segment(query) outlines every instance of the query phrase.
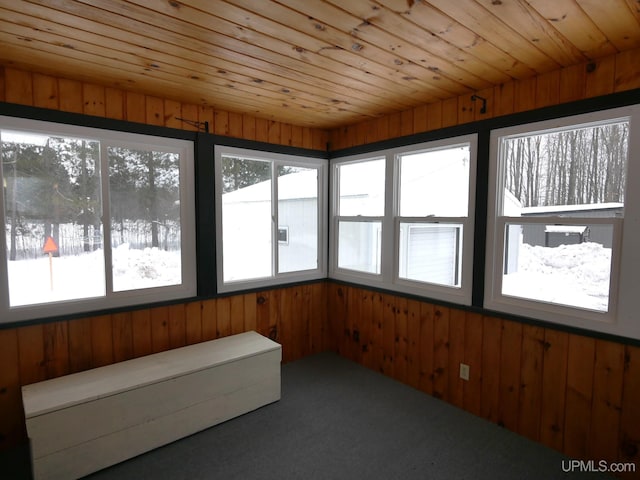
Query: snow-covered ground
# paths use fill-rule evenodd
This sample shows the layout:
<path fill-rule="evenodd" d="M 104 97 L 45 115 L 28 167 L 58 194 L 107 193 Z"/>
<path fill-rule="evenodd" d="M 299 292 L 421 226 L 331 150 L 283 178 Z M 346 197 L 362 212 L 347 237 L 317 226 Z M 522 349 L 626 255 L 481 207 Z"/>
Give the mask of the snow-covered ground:
<path fill-rule="evenodd" d="M 526 245 L 520 245 L 518 267 L 518 272 L 503 276 L 503 294 L 602 311 L 607 311 L 608 304 L 611 250 L 595 243 L 584 243 L 577 245 L 563 245 L 553 248 Z M 39 259 L 8 262 L 11 306 L 25 305 L 101 296 L 105 293 L 103 252 L 99 250 L 81 255 L 52 258 L 50 271 L 49 258 L 44 255 Z M 126 244 L 114 249 L 114 287 L 115 291 L 179 284 L 181 277 L 180 252 L 168 252 L 156 249 L 131 250 Z"/>
<path fill-rule="evenodd" d="M 35 304 L 102 296 L 105 294 L 104 271 L 104 255 L 102 249 L 85 254 L 52 258 L 50 263 L 49 257 L 45 255 L 37 259 L 8 262 L 10 301 L 11 306 Z M 114 290 L 117 291 L 173 285 L 181 282 L 181 260 L 179 251 L 166 252 L 153 247 L 140 250 L 129 248 L 128 244 L 124 244 L 113 250 L 113 262 Z"/>
<path fill-rule="evenodd" d="M 610 280 L 611 249 L 596 243 L 583 243 L 575 245 L 562 245 L 553 248 L 521 244 L 519 248 L 518 272 L 503 276 L 503 294 L 554 303 L 607 312 Z"/>

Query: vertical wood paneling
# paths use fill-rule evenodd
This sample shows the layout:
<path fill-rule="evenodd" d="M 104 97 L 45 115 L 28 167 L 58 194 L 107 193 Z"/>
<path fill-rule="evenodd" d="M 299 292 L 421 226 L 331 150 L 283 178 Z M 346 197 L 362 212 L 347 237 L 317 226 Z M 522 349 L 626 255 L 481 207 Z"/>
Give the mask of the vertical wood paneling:
<path fill-rule="evenodd" d="M 471 122 L 475 119 L 475 110 L 480 108 L 481 102 L 476 101 L 474 103 L 471 99 L 471 94 L 467 95 L 463 95 L 458 97 L 458 104 L 457 123 L 460 124 Z"/>
<path fill-rule="evenodd" d="M 434 309 L 433 320 L 434 324 L 433 371 L 433 396 L 447 401 L 449 397 L 449 377 L 448 373 L 449 365 L 449 309 L 445 307 L 437 306 Z"/>
<path fill-rule="evenodd" d="M 620 420 L 621 426 L 619 443 L 620 447 L 619 460 L 622 462 L 632 462 L 637 465 L 640 465 L 640 408 L 637 408 L 640 404 L 640 347 L 628 346 L 625 348 L 622 407 Z"/>
<path fill-rule="evenodd" d="M 131 311 L 133 347 L 133 353 L 134 357 L 138 357 L 150 354 L 153 352 L 152 330 L 151 313 L 149 309 Z"/>
<path fill-rule="evenodd" d="M 69 372 L 72 373 L 90 369 L 92 366 L 92 347 L 91 342 L 86 340 L 91 338 L 91 320 L 86 318 L 81 318 L 68 322 L 69 350 Z"/>
<path fill-rule="evenodd" d="M 114 361 L 118 362 L 130 359 L 134 357 L 134 350 L 132 324 L 131 312 L 119 312 L 111 315 Z"/>
<path fill-rule="evenodd" d="M 206 300 L 202 302 L 202 337 L 203 341 L 212 340 L 217 338 L 216 309 L 216 300 Z"/>
<path fill-rule="evenodd" d="M 495 116 L 505 115 L 513 113 L 515 103 L 514 99 L 515 91 L 515 82 L 509 82 L 495 87 L 494 92 L 494 112 Z"/>
<path fill-rule="evenodd" d="M 395 300 L 394 331 L 394 352 L 393 356 L 394 360 L 394 374 L 395 378 L 402 382 L 407 383 L 407 373 L 408 337 L 407 333 L 408 329 L 408 307 L 406 298 L 399 298 Z"/>
<path fill-rule="evenodd" d="M 564 449 L 565 453 L 573 458 L 588 459 L 589 449 L 590 422 L 585 420 L 590 417 L 592 401 L 595 352 L 595 339 L 572 335 L 569 338 L 568 350 L 566 403 Z"/>
<path fill-rule="evenodd" d="M 547 329 L 545 332 L 542 397 L 541 410 L 541 422 L 540 441 L 546 445 L 562 452 L 564 427 L 564 417 L 566 401 L 565 393 L 566 389 L 568 350 L 568 333 Z"/>
<path fill-rule="evenodd" d="M 377 371 L 382 372 L 384 368 L 384 361 L 383 338 L 384 331 L 383 327 L 384 321 L 384 299 L 381 293 L 372 293 L 372 309 L 373 313 L 372 318 L 372 330 L 371 334 L 372 344 L 372 352 L 373 362 Z"/>
<path fill-rule="evenodd" d="M 383 294 L 382 335 L 381 339 L 382 343 L 382 368 L 381 372 L 392 377 L 394 376 L 395 333 L 395 296 L 388 294 Z M 350 304 L 348 316 L 350 316 L 352 306 Z"/>
<path fill-rule="evenodd" d="M 244 308 L 244 327 L 245 331 L 255 331 L 257 328 L 257 321 L 256 312 L 257 314 L 256 294 L 254 293 L 243 294 Z"/>
<path fill-rule="evenodd" d="M 105 88 L 100 86 L 89 84 L 82 84 L 83 114 L 104 117 L 106 113 L 105 104 Z"/>
<path fill-rule="evenodd" d="M 151 96 L 147 96 L 145 102 L 145 123 L 152 125 L 165 126 L 164 100 L 160 98 Z"/>
<path fill-rule="evenodd" d="M 216 338 L 225 337 L 231 335 L 231 303 L 229 297 L 223 297 L 216 300 L 216 323 L 217 327 L 216 334 Z"/>
<path fill-rule="evenodd" d="M 465 318 L 464 343 L 464 363 L 470 366 L 470 376 L 468 381 L 464 382 L 463 403 L 463 408 L 472 413 L 479 416 L 481 415 L 482 382 L 482 357 L 483 335 L 483 321 L 481 315 L 475 313 L 467 312 Z"/>
<path fill-rule="evenodd" d="M 146 99 L 143 94 L 132 92 L 127 92 L 125 98 L 125 120 L 133 122 L 144 123 L 146 119 Z"/>
<path fill-rule="evenodd" d="M 586 76 L 585 95 L 587 98 L 612 93 L 614 90 L 616 72 L 615 57 L 606 57 L 590 63 L 585 67 L 586 71 Z"/>
<path fill-rule="evenodd" d="M 421 314 L 420 301 L 413 299 L 407 300 L 407 370 L 406 383 L 418 389 L 420 388 L 420 367 L 420 354 L 421 344 L 420 340 Z M 371 323 L 367 322 L 368 326 Z"/>
<path fill-rule="evenodd" d="M 590 457 L 603 459 L 609 462 L 616 462 L 618 458 L 618 446 L 620 422 L 620 412 L 622 404 L 622 400 L 624 357 L 624 345 L 602 340 L 596 340 L 593 385 L 593 395 L 591 415 L 591 431 L 595 433 L 589 437 Z"/>
<path fill-rule="evenodd" d="M 517 432 L 531 439 L 538 440 L 540 428 L 539 421 L 539 415 L 541 404 L 544 343 L 544 328 L 524 324 L 522 328 L 522 347 L 520 361 L 519 407 Z"/>
<path fill-rule="evenodd" d="M 37 74 L 33 74 L 33 102 L 34 106 L 42 108 L 59 109 L 58 83 L 56 78 L 47 75 Z"/>
<path fill-rule="evenodd" d="M 68 333 L 67 322 L 63 321 L 47 323 L 43 325 L 44 357 L 47 378 L 52 378 L 69 373 L 69 361 L 68 354 L 69 350 L 68 341 Z"/>
<path fill-rule="evenodd" d="M 620 53 L 616 56 L 616 63 L 614 89 L 617 92 L 636 88 L 640 88 L 640 70 L 637 68 L 640 61 L 640 50 L 631 50 Z"/>
<path fill-rule="evenodd" d="M 33 86 L 32 75 L 28 72 L 17 70 L 10 68 L 5 68 L 5 96 L 7 102 L 26 105 L 33 105 Z"/>
<path fill-rule="evenodd" d="M 514 85 L 514 112 L 520 112 L 534 109 L 536 106 L 536 83 L 537 77 L 530 78 L 516 81 Z"/>
<path fill-rule="evenodd" d="M 453 98 L 442 101 L 442 127 L 454 126 L 458 124 L 458 98 Z"/>
<path fill-rule="evenodd" d="M 154 353 L 168 350 L 170 345 L 169 328 L 169 313 L 167 307 L 158 307 L 151 309 L 151 331 L 152 349 Z"/>
<path fill-rule="evenodd" d="M 433 305 L 426 303 L 421 303 L 420 308 L 420 358 L 419 362 L 420 376 L 420 389 L 429 394 L 433 394 L 434 366 L 434 310 Z"/>
<path fill-rule="evenodd" d="M 47 379 L 46 368 L 44 345 L 44 334 L 42 325 L 33 325 L 18 329 L 18 347 L 20 367 L 20 379 L 23 384 L 29 384 Z"/>
<path fill-rule="evenodd" d="M 560 71 L 556 70 L 551 72 L 540 75 L 536 78 L 535 87 L 535 104 L 536 108 L 539 108 L 547 106 L 555 105 L 559 102 L 560 88 Z"/>
<path fill-rule="evenodd" d="M 483 120 L 495 116 L 494 107 L 494 102 L 495 88 L 488 88 L 490 89 L 485 89 L 478 92 L 478 95 L 486 100 L 486 112 L 484 113 L 481 112 L 482 102 L 477 100 L 476 101 L 473 106 L 474 114 L 474 120 Z"/>
<path fill-rule="evenodd" d="M 498 424 L 502 425 L 511 430 L 517 430 L 518 424 L 518 414 L 519 406 L 521 358 L 522 344 L 522 325 L 511 321 L 502 321 L 502 328 L 500 360 L 501 365 L 499 385 L 500 398 L 499 403 Z"/>
<path fill-rule="evenodd" d="M 183 118 L 182 124 L 181 128 L 185 130 L 196 131 L 200 130 L 198 125 L 195 123 L 199 121 L 199 109 L 197 105 L 189 104 L 181 104 L 181 118 Z"/>
<path fill-rule="evenodd" d="M 448 374 L 448 382 L 449 402 L 461 408 L 464 408 L 464 385 L 465 381 L 460 378 L 459 371 L 459 365 L 465 361 L 464 355 L 465 341 L 465 326 L 466 316 L 465 312 L 457 309 L 451 309 L 449 317 L 449 351 Z"/>
<path fill-rule="evenodd" d="M 110 364 L 114 362 L 113 340 L 113 333 L 112 319 L 111 315 L 103 315 L 101 316 L 91 317 L 91 337 L 92 367 L 97 367 Z"/>
<path fill-rule="evenodd" d="M 124 100 L 125 96 L 123 90 L 112 88 L 105 88 L 105 117 L 118 120 L 124 120 L 125 110 Z"/>
<path fill-rule="evenodd" d="M 499 418 L 498 413 L 500 401 L 500 392 L 501 362 L 500 355 L 501 351 L 502 323 L 500 320 L 492 317 L 483 317 L 483 324 L 482 370 L 482 393 L 481 416 L 493 422 L 497 423 Z"/>
<path fill-rule="evenodd" d="M 560 103 L 564 103 L 579 100 L 585 98 L 586 94 L 586 66 L 582 64 L 577 65 L 565 68 L 560 71 L 559 100 Z"/>
<path fill-rule="evenodd" d="M 244 298 L 238 295 L 230 297 L 230 330 L 232 335 L 235 334 L 241 333 L 245 331 L 244 320 Z"/>
<path fill-rule="evenodd" d="M 191 302 L 185 305 L 185 339 L 187 345 L 198 343 L 202 341 L 202 302 Z"/>
<path fill-rule="evenodd" d="M 24 437 L 24 419 L 21 407 L 20 376 L 20 360 L 18 350 L 18 334 L 15 328 L 14 329 L 0 330 L 0 371 L 0 412 L 2 412 L 0 424 L 0 449 L 10 448 L 19 444 Z"/>
<path fill-rule="evenodd" d="M 178 348 L 186 345 L 186 325 L 185 304 L 177 304 L 166 307 L 168 314 L 168 322 L 169 344 L 169 348 Z"/>
<path fill-rule="evenodd" d="M 213 133 L 215 130 L 215 113 L 213 107 L 207 106 L 202 105 L 198 107 L 198 121 L 202 123 L 204 128 L 205 121 L 208 125 L 208 133 Z"/>
<path fill-rule="evenodd" d="M 81 82 L 64 79 L 58 79 L 58 86 L 60 101 L 59 99 L 60 110 L 68 112 L 79 113 L 83 113 L 83 86 Z"/>

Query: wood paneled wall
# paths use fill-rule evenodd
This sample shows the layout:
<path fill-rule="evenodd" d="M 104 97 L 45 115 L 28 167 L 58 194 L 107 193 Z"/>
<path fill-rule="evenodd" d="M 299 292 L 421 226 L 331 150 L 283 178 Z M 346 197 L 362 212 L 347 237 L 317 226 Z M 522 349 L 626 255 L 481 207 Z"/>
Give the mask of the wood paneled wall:
<path fill-rule="evenodd" d="M 328 283 L 330 336 L 336 339 L 339 353 L 367 367 L 383 373 L 481 417 L 578 459 L 613 462 L 634 462 L 639 471 L 629 477 L 640 478 L 640 348 L 613 342 L 487 316 L 351 286 Z M 470 378 L 467 382 L 459 378 L 459 363 L 470 365 Z"/>
<path fill-rule="evenodd" d="M 325 151 L 329 133 L 324 130 L 298 126 L 271 120 L 216 109 L 212 107 L 187 104 L 121 89 L 107 88 L 102 86 L 20 70 L 0 67 L 0 101 L 115 119 L 188 130 L 197 130 L 192 124 L 178 119 L 184 119 L 195 122 L 208 122 L 210 133 L 245 139 L 319 150 Z"/>
<path fill-rule="evenodd" d="M 20 387 L 27 384 L 166 350 L 247 331 L 254 330 L 273 339 L 282 345 L 283 361 L 287 362 L 332 348 L 326 327 L 326 283 L 322 282 L 312 284 L 161 307 L 0 330 L 0 450 L 25 442 L 26 437 Z"/>
<path fill-rule="evenodd" d="M 415 108 L 365 122 L 330 131 L 330 148 L 334 151 L 355 146 L 438 129 L 490 118 L 622 91 L 640 88 L 640 49 L 637 49 L 533 77 L 506 83 L 494 88 L 483 90 L 475 93 L 487 100 L 487 113 L 480 113 L 481 101 L 471 101 L 471 94 L 465 95 L 434 103 L 419 106 Z"/>

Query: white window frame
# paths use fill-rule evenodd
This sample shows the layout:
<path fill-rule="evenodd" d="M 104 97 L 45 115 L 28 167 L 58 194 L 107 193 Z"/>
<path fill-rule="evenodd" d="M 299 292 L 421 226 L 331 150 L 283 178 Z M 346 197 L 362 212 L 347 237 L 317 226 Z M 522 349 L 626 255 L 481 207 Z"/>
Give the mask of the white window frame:
<path fill-rule="evenodd" d="M 640 242 L 640 105 L 624 107 L 498 129 L 491 132 L 490 151 L 485 290 L 484 307 L 491 310 L 513 314 L 578 328 L 640 338 L 640 323 L 637 319 L 637 273 L 640 269 L 640 254 L 637 247 Z M 498 194 L 503 188 L 500 160 L 501 138 L 526 134 L 533 135 L 559 129 L 568 129 L 614 122 L 629 120 L 629 156 L 627 164 L 627 183 L 625 189 L 624 218 L 611 218 L 559 217 L 551 215 L 544 217 L 510 217 L 501 214 L 503 196 Z M 604 312 L 511 296 L 502 295 L 503 261 L 505 227 L 507 223 L 522 224 L 539 223 L 575 226 L 587 224 L 605 224 L 613 227 L 609 304 L 608 312 Z"/>
<path fill-rule="evenodd" d="M 214 145 L 215 192 L 215 206 L 217 281 L 217 292 L 224 293 L 318 279 L 326 278 L 327 222 L 328 161 L 324 159 L 287 154 L 283 154 L 222 145 Z M 242 159 L 268 162 L 272 163 L 272 172 L 276 172 L 276 167 L 282 165 L 317 169 L 318 173 L 318 211 L 317 268 L 312 269 L 281 273 L 277 271 L 279 246 L 283 244 L 278 241 L 278 184 L 276 175 L 272 175 L 271 190 L 271 246 L 272 250 L 271 267 L 271 275 L 264 277 L 231 281 L 224 282 L 223 260 L 224 250 L 222 229 L 223 225 L 222 198 L 223 187 L 222 182 L 222 156 L 236 156 Z"/>
<path fill-rule="evenodd" d="M 471 305 L 472 295 L 474 232 L 475 208 L 475 189 L 477 149 L 477 134 L 470 134 L 368 153 L 332 159 L 332 232 L 330 248 L 330 278 L 451 302 L 463 305 Z M 399 166 L 401 156 L 428 151 L 444 150 L 469 145 L 470 153 L 468 203 L 467 217 L 403 217 L 399 216 L 400 178 Z M 400 224 L 405 222 L 440 225 L 447 224 L 462 225 L 462 253 L 460 259 L 460 286 L 451 286 L 400 278 Z M 339 166 L 345 164 L 379 159 L 385 158 L 385 211 L 383 217 L 353 217 L 339 216 Z M 338 267 L 338 226 L 340 221 L 380 221 L 382 225 L 381 246 L 381 266 L 380 275 L 346 269 Z"/>
<path fill-rule="evenodd" d="M 0 116 L 0 129 L 24 131 L 38 134 L 90 139 L 101 142 L 100 148 L 102 203 L 102 216 L 106 291 L 104 296 L 39 304 L 10 307 L 9 300 L 9 283 L 7 267 L 7 249 L 5 227 L 5 213 L 4 198 L 0 198 L 0 220 L 2 224 L 2 234 L 0 238 L 0 310 L 0 323 L 19 321 L 136 305 L 194 297 L 197 293 L 195 239 L 194 141 L 57 123 L 13 117 Z M 182 283 L 175 285 L 113 292 L 110 217 L 109 186 L 109 170 L 107 151 L 110 146 L 158 150 L 180 154 L 180 185 L 181 255 Z"/>

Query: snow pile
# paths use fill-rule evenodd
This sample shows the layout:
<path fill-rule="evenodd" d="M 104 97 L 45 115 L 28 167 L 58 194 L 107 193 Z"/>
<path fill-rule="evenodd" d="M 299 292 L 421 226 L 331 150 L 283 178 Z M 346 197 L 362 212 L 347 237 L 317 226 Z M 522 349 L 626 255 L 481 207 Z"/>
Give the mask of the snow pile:
<path fill-rule="evenodd" d="M 608 304 L 611 257 L 611 248 L 604 248 L 601 244 L 588 242 L 574 245 L 561 245 L 554 248 L 521 244 L 518 259 L 518 272 L 503 276 L 503 294 L 525 298 L 607 312 Z"/>
<path fill-rule="evenodd" d="M 163 286 L 181 283 L 181 260 L 179 251 L 169 252 L 155 248 L 147 248 L 140 250 L 130 248 L 129 244 L 125 243 L 113 249 L 113 265 L 114 287 L 115 291 Z"/>

